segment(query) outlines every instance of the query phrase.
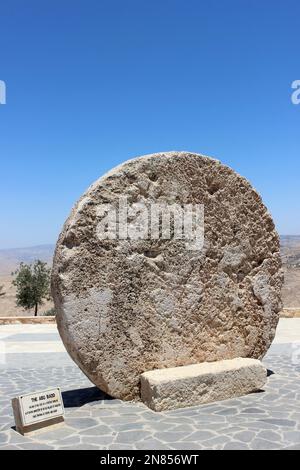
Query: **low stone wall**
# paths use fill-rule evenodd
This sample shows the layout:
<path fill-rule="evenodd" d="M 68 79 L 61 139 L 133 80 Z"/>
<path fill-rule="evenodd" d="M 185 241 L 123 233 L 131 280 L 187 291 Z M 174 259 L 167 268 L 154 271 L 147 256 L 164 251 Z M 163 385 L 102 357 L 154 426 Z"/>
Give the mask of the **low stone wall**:
<path fill-rule="evenodd" d="M 56 323 L 56 316 L 40 316 L 34 317 L 30 316 L 14 317 L 0 317 L 0 325 L 7 324 L 49 324 Z M 280 317 L 285 318 L 300 318 L 300 309 L 288 308 L 281 310 Z"/>
<path fill-rule="evenodd" d="M 285 318 L 300 318 L 300 308 L 284 308 L 280 314 L 280 317 Z"/>
<path fill-rule="evenodd" d="M 44 316 L 30 317 L 23 316 L 21 317 L 0 317 L 0 325 L 13 324 L 51 324 L 56 323 L 56 317 L 54 316 Z"/>

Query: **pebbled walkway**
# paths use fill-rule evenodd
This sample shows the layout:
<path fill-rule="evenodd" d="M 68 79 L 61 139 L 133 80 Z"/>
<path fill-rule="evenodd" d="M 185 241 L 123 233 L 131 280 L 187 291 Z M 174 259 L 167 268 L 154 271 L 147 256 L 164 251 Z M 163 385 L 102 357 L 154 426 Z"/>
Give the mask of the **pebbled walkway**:
<path fill-rule="evenodd" d="M 296 334 L 300 325 L 295 319 L 286 319 L 280 325 L 277 338 L 263 362 L 271 371 L 265 391 L 235 399 L 202 406 L 155 414 L 142 404 L 124 402 L 108 397 L 94 387 L 63 351 L 59 338 L 53 325 L 45 325 L 34 330 L 30 325 L 0 327 L 0 450 L 13 449 L 157 449 L 165 450 L 178 449 L 300 449 L 300 336 Z M 53 430 L 44 431 L 31 438 L 21 436 L 13 429 L 14 425 L 10 401 L 11 397 L 56 386 L 61 386 L 66 412 L 66 420 L 65 425 Z M 293 332 L 292 342 L 286 342 L 289 337 L 289 331 Z"/>

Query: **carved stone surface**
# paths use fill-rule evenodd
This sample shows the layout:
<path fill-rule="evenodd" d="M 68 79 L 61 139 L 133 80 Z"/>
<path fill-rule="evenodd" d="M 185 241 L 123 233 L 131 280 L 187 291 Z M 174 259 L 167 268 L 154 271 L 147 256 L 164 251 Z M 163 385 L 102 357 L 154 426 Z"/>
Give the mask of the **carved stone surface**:
<path fill-rule="evenodd" d="M 99 388 L 115 397 L 129 400 L 139 398 L 139 374 L 150 370 L 239 357 L 262 358 L 273 340 L 281 306 L 280 293 L 283 282 L 278 237 L 271 217 L 258 194 L 245 179 L 216 160 L 201 155 L 184 152 L 170 152 L 142 157 L 124 163 L 95 182 L 79 200 L 65 224 L 57 244 L 52 275 L 52 290 L 56 308 L 59 332 L 70 355 L 83 371 Z M 195 204 L 204 206 L 204 246 L 193 250 L 181 239 L 104 239 L 99 236 L 103 214 L 103 204 L 119 205 L 120 197 L 126 197 L 129 210 L 129 225 L 139 222 L 136 209 L 132 211 L 132 204 L 144 203 L 147 207 L 154 203 L 183 205 Z"/>

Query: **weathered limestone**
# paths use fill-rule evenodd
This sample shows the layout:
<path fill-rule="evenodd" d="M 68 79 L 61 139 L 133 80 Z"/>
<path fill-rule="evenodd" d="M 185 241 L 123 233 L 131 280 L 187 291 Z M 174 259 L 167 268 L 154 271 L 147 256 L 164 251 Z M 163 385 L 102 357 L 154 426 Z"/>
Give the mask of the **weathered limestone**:
<path fill-rule="evenodd" d="M 282 279 L 279 240 L 271 218 L 259 195 L 244 178 L 216 160 L 201 155 L 184 152 L 171 152 L 143 157 L 126 162 L 102 177 L 91 186 L 76 205 L 64 226 L 56 247 L 52 278 L 52 290 L 56 308 L 58 328 L 66 348 L 73 359 L 91 380 L 102 390 L 121 399 L 140 399 L 140 374 L 149 370 L 243 357 L 262 358 L 267 351 L 274 337 L 279 316 Z M 153 203 L 185 205 L 195 204 L 204 206 L 204 246 L 191 250 L 182 239 L 99 239 L 99 228 L 103 221 L 102 204 L 118 206 L 120 196 L 127 197 L 130 224 L 140 223 L 139 214 L 130 209 L 130 204 L 141 203 L 148 207 Z"/>
<path fill-rule="evenodd" d="M 166 369 L 160 369 L 146 372 L 141 375 L 141 395 L 142 401 L 154 411 L 162 411 L 203 404 L 205 403 L 237 397 L 259 390 L 265 385 L 267 378 L 267 372 L 259 360 L 246 358 L 236 358 L 236 359 L 205 363 Z"/>

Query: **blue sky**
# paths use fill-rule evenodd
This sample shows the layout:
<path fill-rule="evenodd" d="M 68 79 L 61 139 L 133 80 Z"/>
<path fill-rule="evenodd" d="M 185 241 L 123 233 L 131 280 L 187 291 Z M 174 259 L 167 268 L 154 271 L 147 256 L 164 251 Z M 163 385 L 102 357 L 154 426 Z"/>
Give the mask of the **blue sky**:
<path fill-rule="evenodd" d="M 300 78 L 299 55 L 300 33 L 300 4 L 298 0 L 171 0 L 26 0 L 2 0 L 0 6 L 0 79 L 7 83 L 7 105 L 0 105 L 0 248 L 24 246 L 55 242 L 61 227 L 73 204 L 87 187 L 107 170 L 128 158 L 153 152 L 171 150 L 188 150 L 214 156 L 246 177 L 262 195 L 275 220 L 280 234 L 300 234 L 300 107 L 291 103 L 291 82 Z"/>

